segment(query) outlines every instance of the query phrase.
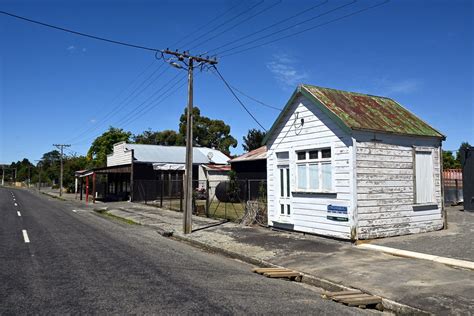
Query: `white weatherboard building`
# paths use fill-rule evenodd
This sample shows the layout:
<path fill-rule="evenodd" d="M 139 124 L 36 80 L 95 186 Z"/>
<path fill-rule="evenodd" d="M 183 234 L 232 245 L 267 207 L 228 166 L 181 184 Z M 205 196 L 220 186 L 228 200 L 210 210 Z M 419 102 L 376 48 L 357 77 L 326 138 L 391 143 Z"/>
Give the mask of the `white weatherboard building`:
<path fill-rule="evenodd" d="M 444 222 L 441 183 L 441 143 L 445 137 L 392 99 L 307 85 L 299 85 L 266 137 L 267 154 L 268 206 L 268 223 L 273 226 L 345 239 L 358 240 L 416 233 L 442 229 Z"/>

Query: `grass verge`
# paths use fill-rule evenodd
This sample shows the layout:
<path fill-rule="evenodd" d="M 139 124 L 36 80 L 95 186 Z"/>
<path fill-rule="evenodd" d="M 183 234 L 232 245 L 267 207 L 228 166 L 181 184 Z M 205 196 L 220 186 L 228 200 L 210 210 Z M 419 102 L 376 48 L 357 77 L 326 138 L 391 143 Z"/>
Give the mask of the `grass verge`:
<path fill-rule="evenodd" d="M 127 224 L 132 225 L 141 225 L 141 224 L 130 219 L 128 219 L 118 216 L 112 214 L 107 211 L 108 210 L 102 209 L 94 209 L 94 210 L 98 215 L 120 221 Z"/>

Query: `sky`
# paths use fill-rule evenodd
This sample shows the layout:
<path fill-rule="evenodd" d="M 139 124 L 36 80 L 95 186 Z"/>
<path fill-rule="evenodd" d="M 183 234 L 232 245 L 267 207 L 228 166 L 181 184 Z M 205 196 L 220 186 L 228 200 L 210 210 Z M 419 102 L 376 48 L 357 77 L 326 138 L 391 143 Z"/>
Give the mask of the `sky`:
<path fill-rule="evenodd" d="M 384 1 L 380 0 L 360 0 L 351 4 L 352 0 L 305 1 L 275 0 L 130 1 L 112 0 L 78 1 L 0 0 L 0 10 L 82 32 L 151 48 L 189 49 L 196 54 L 217 54 L 219 70 L 230 84 L 244 93 L 269 105 L 280 108 L 284 106 L 299 83 L 391 97 L 447 136 L 443 148 L 450 150 L 457 149 L 463 140 L 474 144 L 473 55 L 473 1 L 449 0 L 440 1 L 393 0 L 381 6 L 332 22 L 340 17 Z M 153 52 L 108 43 L 47 28 L 0 14 L 0 163 L 10 163 L 27 157 L 31 161 L 41 158 L 42 154 L 54 149 L 53 144 L 61 143 L 72 144 L 65 154 L 85 154 L 93 140 L 110 126 L 119 127 L 136 134 L 148 129 L 156 130 L 177 129 L 180 116 L 187 103 L 186 72 L 172 67 L 155 57 Z M 195 70 L 194 104 L 200 108 L 202 115 L 223 120 L 231 126 L 231 133 L 240 143 L 231 153 L 242 153 L 242 138 L 250 128 L 260 128 L 236 101 L 223 84 L 212 72 Z M 271 127 L 279 112 L 239 95 L 248 108 L 267 130 Z M 285 19 L 289 20 L 244 40 L 238 39 Z M 258 37 L 291 26 L 288 30 L 263 39 Z M 255 39 L 254 43 L 226 52 L 222 52 Z M 322 5 L 293 18 L 295 14 L 318 4 Z M 266 44 L 270 40 L 289 34 L 294 34 L 282 40 Z M 258 44 L 256 48 L 245 51 L 238 51 Z"/>

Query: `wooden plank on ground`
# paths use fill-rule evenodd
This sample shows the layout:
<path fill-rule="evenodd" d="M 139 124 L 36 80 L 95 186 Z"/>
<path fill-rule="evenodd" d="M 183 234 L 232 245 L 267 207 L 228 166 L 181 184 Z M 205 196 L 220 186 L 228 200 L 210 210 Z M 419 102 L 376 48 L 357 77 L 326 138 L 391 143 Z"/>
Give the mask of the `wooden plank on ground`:
<path fill-rule="evenodd" d="M 323 295 L 330 297 L 331 297 L 335 295 L 355 294 L 362 293 L 360 290 L 353 289 L 355 290 L 350 290 L 335 292 L 324 292 Z"/>
<path fill-rule="evenodd" d="M 276 272 L 287 271 L 291 271 L 291 270 L 284 268 L 257 268 L 253 269 L 253 272 L 261 274 L 267 272 Z"/>
<path fill-rule="evenodd" d="M 347 304 L 350 306 L 369 305 L 381 303 L 381 298 L 373 296 L 374 297 L 368 298 L 356 298 L 344 300 L 343 303 Z"/>
<path fill-rule="evenodd" d="M 371 298 L 374 296 L 363 293 L 359 293 L 361 294 L 346 295 L 338 296 L 332 296 L 332 299 L 338 301 L 346 301 L 350 299 L 361 298 Z"/>
<path fill-rule="evenodd" d="M 297 277 L 301 276 L 301 274 L 297 272 L 291 271 L 287 271 L 283 272 L 270 272 L 264 273 L 264 277 L 265 276 L 272 278 L 287 277 Z"/>

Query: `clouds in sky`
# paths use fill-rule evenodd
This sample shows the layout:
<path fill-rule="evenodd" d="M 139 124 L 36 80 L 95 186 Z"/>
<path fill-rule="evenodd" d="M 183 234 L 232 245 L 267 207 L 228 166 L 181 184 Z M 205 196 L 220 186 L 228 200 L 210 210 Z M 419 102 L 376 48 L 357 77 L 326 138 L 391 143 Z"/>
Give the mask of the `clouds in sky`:
<path fill-rule="evenodd" d="M 292 90 L 300 83 L 308 78 L 308 74 L 304 71 L 298 69 L 298 60 L 286 54 L 276 54 L 272 56 L 271 61 L 267 62 L 266 66 L 268 70 L 272 73 L 275 79 L 283 89 L 288 90 Z"/>
<path fill-rule="evenodd" d="M 73 45 L 71 45 L 67 47 L 66 50 L 72 53 L 78 51 L 79 51 L 83 53 L 84 53 L 88 50 L 85 47 L 81 48 L 77 47 Z"/>

